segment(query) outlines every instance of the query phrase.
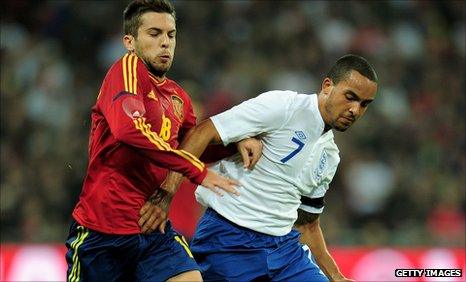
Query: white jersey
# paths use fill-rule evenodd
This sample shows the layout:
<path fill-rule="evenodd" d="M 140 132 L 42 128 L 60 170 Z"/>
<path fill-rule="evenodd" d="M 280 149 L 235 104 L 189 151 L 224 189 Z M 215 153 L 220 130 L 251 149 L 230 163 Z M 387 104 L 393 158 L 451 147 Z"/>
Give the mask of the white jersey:
<path fill-rule="evenodd" d="M 222 175 L 238 180 L 242 186 L 238 188 L 240 196 L 226 194 L 222 197 L 203 187 L 198 187 L 195 194 L 198 201 L 206 207 L 210 207 L 227 219 L 239 225 L 262 233 L 279 236 L 289 233 L 297 217 L 297 210 L 301 203 L 301 195 L 312 199 L 323 197 L 334 175 L 339 162 L 338 149 L 334 142 L 331 130 L 322 135 L 324 128 L 324 123 L 318 108 L 317 95 L 300 94 L 290 91 L 271 91 L 260 95 L 211 118 L 224 144 L 240 141 L 245 138 L 260 135 L 263 145 L 263 152 L 261 158 L 252 171 L 244 170 L 241 156 L 237 154 L 216 163 L 210 168 Z M 323 208 L 305 207 L 308 212 L 321 213 Z"/>

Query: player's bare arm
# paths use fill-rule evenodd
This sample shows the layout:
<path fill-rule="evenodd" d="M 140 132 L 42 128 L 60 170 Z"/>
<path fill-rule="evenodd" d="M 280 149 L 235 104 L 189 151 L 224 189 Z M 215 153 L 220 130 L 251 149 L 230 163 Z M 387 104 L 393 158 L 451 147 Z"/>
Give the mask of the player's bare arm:
<path fill-rule="evenodd" d="M 295 227 L 300 231 L 301 235 L 300 241 L 308 246 L 315 258 L 317 263 L 328 278 L 332 281 L 353 281 L 355 280 L 348 279 L 343 276 L 334 260 L 328 251 L 320 225 L 319 214 L 310 213 L 300 209 L 298 209 L 298 218 L 295 223 Z"/>
<path fill-rule="evenodd" d="M 141 228 L 141 233 L 148 234 L 158 229 L 160 232 L 164 233 L 165 226 L 168 215 L 170 204 L 181 183 L 184 178 L 182 174 L 172 171 L 171 170 L 162 184 L 148 200 L 140 210 L 140 218 L 138 223 Z M 242 157 L 245 169 L 253 169 L 260 158 L 263 146 L 261 140 L 258 138 L 254 137 L 252 138 L 247 138 L 237 143 L 237 147 Z M 218 189 L 214 192 L 218 193 Z"/>
<path fill-rule="evenodd" d="M 209 144 L 218 144 L 222 142 L 222 141 L 218 132 L 210 119 L 206 119 L 198 125 L 190 130 L 186 135 L 179 148 L 188 152 L 195 156 L 199 157 L 204 151 Z M 223 195 L 223 193 L 220 189 L 222 186 L 226 192 L 232 192 L 237 195 L 239 194 L 234 187 L 234 185 L 239 184 L 235 180 L 233 185 L 228 185 L 222 182 L 227 181 L 223 178 L 213 177 L 217 175 L 209 171 L 206 176 L 201 185 L 211 190 L 220 195 Z M 225 187 L 228 188 L 232 188 L 231 190 L 225 189 Z"/>

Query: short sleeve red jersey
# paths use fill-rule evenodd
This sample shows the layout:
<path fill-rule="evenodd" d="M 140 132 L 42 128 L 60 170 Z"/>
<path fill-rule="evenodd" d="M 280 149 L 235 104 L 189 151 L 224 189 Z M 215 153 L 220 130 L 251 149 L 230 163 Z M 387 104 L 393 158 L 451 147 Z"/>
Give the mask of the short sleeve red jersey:
<path fill-rule="evenodd" d="M 204 164 L 188 152 L 172 149 L 177 147 L 181 136 L 196 123 L 189 97 L 175 82 L 167 79 L 160 83 L 150 74 L 142 61 L 135 55 L 126 54 L 111 67 L 102 84 L 96 104 L 92 109 L 91 117 L 92 121 L 89 143 L 89 163 L 80 198 L 73 212 L 73 217 L 82 225 L 94 230 L 110 234 L 133 234 L 141 232 L 138 224 L 140 208 L 165 177 L 168 168 L 182 173 L 195 183 L 200 184 L 207 173 Z"/>

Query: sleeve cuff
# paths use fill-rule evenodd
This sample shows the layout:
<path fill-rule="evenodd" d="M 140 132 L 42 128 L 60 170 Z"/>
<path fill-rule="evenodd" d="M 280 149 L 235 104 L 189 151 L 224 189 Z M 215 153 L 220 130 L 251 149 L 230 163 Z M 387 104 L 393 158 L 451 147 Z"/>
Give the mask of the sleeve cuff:
<path fill-rule="evenodd" d="M 302 204 L 299 206 L 299 210 L 300 209 L 309 213 L 317 214 L 321 214 L 323 212 L 324 208 L 325 207 L 317 208 L 316 208 Z"/>
<path fill-rule="evenodd" d="M 210 117 L 210 119 L 218 133 L 221 139 L 224 146 L 226 146 L 230 143 L 228 139 L 227 135 L 224 131 L 222 127 L 222 124 L 220 118 L 219 119 L 217 114 L 216 116 L 214 116 Z"/>
<path fill-rule="evenodd" d="M 190 177 L 190 181 L 198 185 L 201 185 L 202 181 L 204 180 L 207 175 L 208 171 L 207 167 L 204 167 L 203 171 L 198 175 L 191 178 Z"/>

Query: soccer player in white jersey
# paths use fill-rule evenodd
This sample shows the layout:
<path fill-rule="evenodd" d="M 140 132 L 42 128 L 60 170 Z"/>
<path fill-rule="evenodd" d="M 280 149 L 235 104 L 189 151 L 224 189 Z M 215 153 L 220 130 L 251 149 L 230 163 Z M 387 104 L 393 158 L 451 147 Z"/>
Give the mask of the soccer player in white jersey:
<path fill-rule="evenodd" d="M 211 168 L 223 175 L 237 180 L 241 183 L 240 196 L 225 195 L 220 197 L 210 190 L 198 188 L 195 197 L 207 209 L 199 224 L 191 244 L 191 250 L 200 266 L 204 280 L 235 281 L 266 280 L 279 281 L 349 281 L 341 273 L 327 250 L 318 218 L 324 207 L 324 196 L 340 162 L 339 151 L 334 141 L 332 129 L 344 131 L 363 115 L 377 93 L 377 76 L 374 70 L 364 58 L 354 55 L 346 55 L 338 60 L 324 79 L 319 93 L 311 95 L 287 91 L 270 91 L 242 103 L 201 123 L 190 132 L 179 148 L 199 156 L 209 143 L 221 142 L 225 145 L 248 137 L 259 136 L 263 143 L 263 155 L 252 170 L 244 170 L 241 156 L 232 156 L 217 163 Z M 308 258 L 308 253 L 299 242 L 299 232 L 292 228 L 294 224 L 301 233 L 301 241 L 309 246 L 320 268 Z M 174 181 L 169 175 L 168 181 Z"/>

